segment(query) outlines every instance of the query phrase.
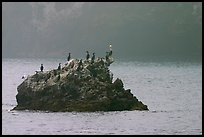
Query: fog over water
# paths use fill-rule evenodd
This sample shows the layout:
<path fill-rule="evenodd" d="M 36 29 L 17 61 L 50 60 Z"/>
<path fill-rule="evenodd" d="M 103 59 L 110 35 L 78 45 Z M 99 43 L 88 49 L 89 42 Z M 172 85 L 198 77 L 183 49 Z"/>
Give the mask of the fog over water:
<path fill-rule="evenodd" d="M 122 59 L 150 60 L 153 59 L 157 60 L 161 59 L 166 60 L 190 60 L 201 61 L 202 53 L 202 2 L 95 2 L 39 2 L 2 2 L 2 53 L 4 58 L 66 58 L 69 52 L 71 52 L 73 58 L 81 58 L 85 56 L 85 51 L 95 52 L 97 56 L 105 56 L 105 53 L 108 49 L 108 45 L 112 44 L 115 58 Z"/>
<path fill-rule="evenodd" d="M 2 5 L 2 134 L 27 135 L 31 134 L 38 135 L 54 135 L 58 134 L 62 135 L 85 134 L 91 135 L 98 134 L 102 135 L 106 134 L 131 135 L 139 134 L 146 135 L 183 135 L 202 134 L 202 22 L 202 2 L 3 2 Z M 65 64 L 69 51 L 71 54 L 72 58 L 85 58 L 87 49 L 92 56 L 92 52 L 96 52 L 96 57 L 104 57 L 109 48 L 110 43 L 112 45 L 114 62 L 109 68 L 114 75 L 114 79 L 119 78 L 123 81 L 125 89 L 131 89 L 132 94 L 149 107 L 149 111 L 125 111 L 103 112 L 61 112 L 57 113 L 36 111 L 9 111 L 17 105 L 16 97 L 18 85 L 23 82 L 22 75 L 33 75 L 43 62 L 45 71 L 56 69 L 59 63 Z"/>

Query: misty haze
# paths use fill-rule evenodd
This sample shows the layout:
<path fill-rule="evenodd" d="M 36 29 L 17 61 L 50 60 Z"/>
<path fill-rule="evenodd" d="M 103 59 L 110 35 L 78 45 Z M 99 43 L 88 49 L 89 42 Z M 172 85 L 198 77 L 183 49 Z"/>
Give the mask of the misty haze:
<path fill-rule="evenodd" d="M 131 135 L 202 135 L 202 10 L 202 2 L 2 2 L 2 135 L 9 135 Z M 67 56 L 71 53 L 70 58 Z"/>
<path fill-rule="evenodd" d="M 141 2 L 95 2 L 52 2 L 48 3 L 42 2 L 36 3 L 38 2 L 4 2 L 2 5 L 2 40 L 2 54 L 3 58 L 66 58 L 69 52 L 71 52 L 73 58 L 84 58 L 86 50 L 96 53 L 96 56 L 105 56 L 109 44 L 113 44 L 113 55 L 115 59 L 126 60 L 130 59 L 137 60 L 149 60 L 154 59 L 158 60 L 162 59 L 167 60 L 190 60 L 201 61 L 202 53 L 202 2 L 175 2 L 177 3 L 170 2 L 154 3 L 148 2 L 143 3 Z"/>

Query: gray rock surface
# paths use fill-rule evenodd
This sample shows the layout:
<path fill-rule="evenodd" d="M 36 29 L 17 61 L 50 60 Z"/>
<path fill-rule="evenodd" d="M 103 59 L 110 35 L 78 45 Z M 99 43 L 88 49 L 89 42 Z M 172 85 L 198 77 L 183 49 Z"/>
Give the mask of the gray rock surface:
<path fill-rule="evenodd" d="M 113 61 L 112 59 L 108 60 L 102 58 L 98 58 L 93 62 L 89 60 L 83 60 L 80 64 L 80 60 L 76 59 L 72 59 L 63 66 L 61 70 L 54 69 L 50 71 L 44 72 L 37 72 L 35 75 L 29 76 L 17 87 L 18 93 L 16 96 L 17 106 L 12 109 L 15 110 L 34 110 L 55 111 L 53 112 L 79 111 L 83 112 L 87 111 L 91 112 L 96 111 L 111 111 L 134 110 L 148 110 L 147 105 L 145 105 L 140 101 L 132 94 L 130 89 L 125 90 L 123 86 L 123 81 L 117 78 L 113 83 L 113 75 L 110 71 L 108 67 Z"/>

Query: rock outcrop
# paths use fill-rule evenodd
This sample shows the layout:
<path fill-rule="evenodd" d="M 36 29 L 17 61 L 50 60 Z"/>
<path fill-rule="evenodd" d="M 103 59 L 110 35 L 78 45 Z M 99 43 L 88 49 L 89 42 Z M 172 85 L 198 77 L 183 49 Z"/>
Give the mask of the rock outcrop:
<path fill-rule="evenodd" d="M 110 71 L 108 67 L 114 61 L 106 60 L 98 57 L 95 61 L 87 60 L 83 60 L 73 59 L 68 62 L 63 66 L 61 70 L 54 69 L 50 71 L 44 72 L 38 72 L 31 76 L 29 76 L 17 87 L 18 93 L 16 96 L 17 106 L 12 109 L 15 110 L 37 110 L 52 111 L 56 112 L 61 111 L 61 112 L 72 111 L 82 111 L 80 112 L 89 111 L 91 112 L 96 111 L 111 111 L 134 110 L 148 110 L 147 106 L 140 101 L 132 94 L 130 89 L 125 90 L 123 86 L 123 82 L 118 78 L 112 83 L 113 75 Z"/>

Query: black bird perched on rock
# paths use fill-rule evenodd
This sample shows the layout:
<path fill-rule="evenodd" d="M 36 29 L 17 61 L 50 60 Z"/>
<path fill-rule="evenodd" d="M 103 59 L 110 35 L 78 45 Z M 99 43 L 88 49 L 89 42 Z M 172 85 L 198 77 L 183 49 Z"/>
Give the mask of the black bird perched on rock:
<path fill-rule="evenodd" d="M 112 45 L 110 43 L 109 47 L 110 49 L 109 56 L 112 56 Z"/>
<path fill-rule="evenodd" d="M 71 58 L 71 54 L 70 52 L 67 58 L 67 60 L 68 62 Z"/>
<path fill-rule="evenodd" d="M 95 58 L 95 53 L 93 53 L 93 55 L 91 59 L 91 62 L 94 62 Z"/>
<path fill-rule="evenodd" d="M 59 63 L 58 70 L 61 70 L 61 63 Z"/>
<path fill-rule="evenodd" d="M 82 67 L 82 58 L 79 62 L 77 69 L 78 72 Z"/>
<path fill-rule="evenodd" d="M 22 79 L 26 78 L 25 74 L 24 76 L 23 74 Z"/>
<path fill-rule="evenodd" d="M 44 68 L 43 65 L 42 63 L 40 69 L 41 71 L 42 73 Z"/>
<path fill-rule="evenodd" d="M 88 51 L 86 51 L 87 55 L 86 56 L 86 60 L 89 60 L 90 56 Z"/>
<path fill-rule="evenodd" d="M 112 56 L 112 52 L 113 54 L 112 50 L 111 51 L 110 49 L 109 56 Z"/>
<path fill-rule="evenodd" d="M 106 57 L 106 61 L 108 61 L 109 57 L 109 52 L 106 52 L 106 56 L 104 57 Z"/>

